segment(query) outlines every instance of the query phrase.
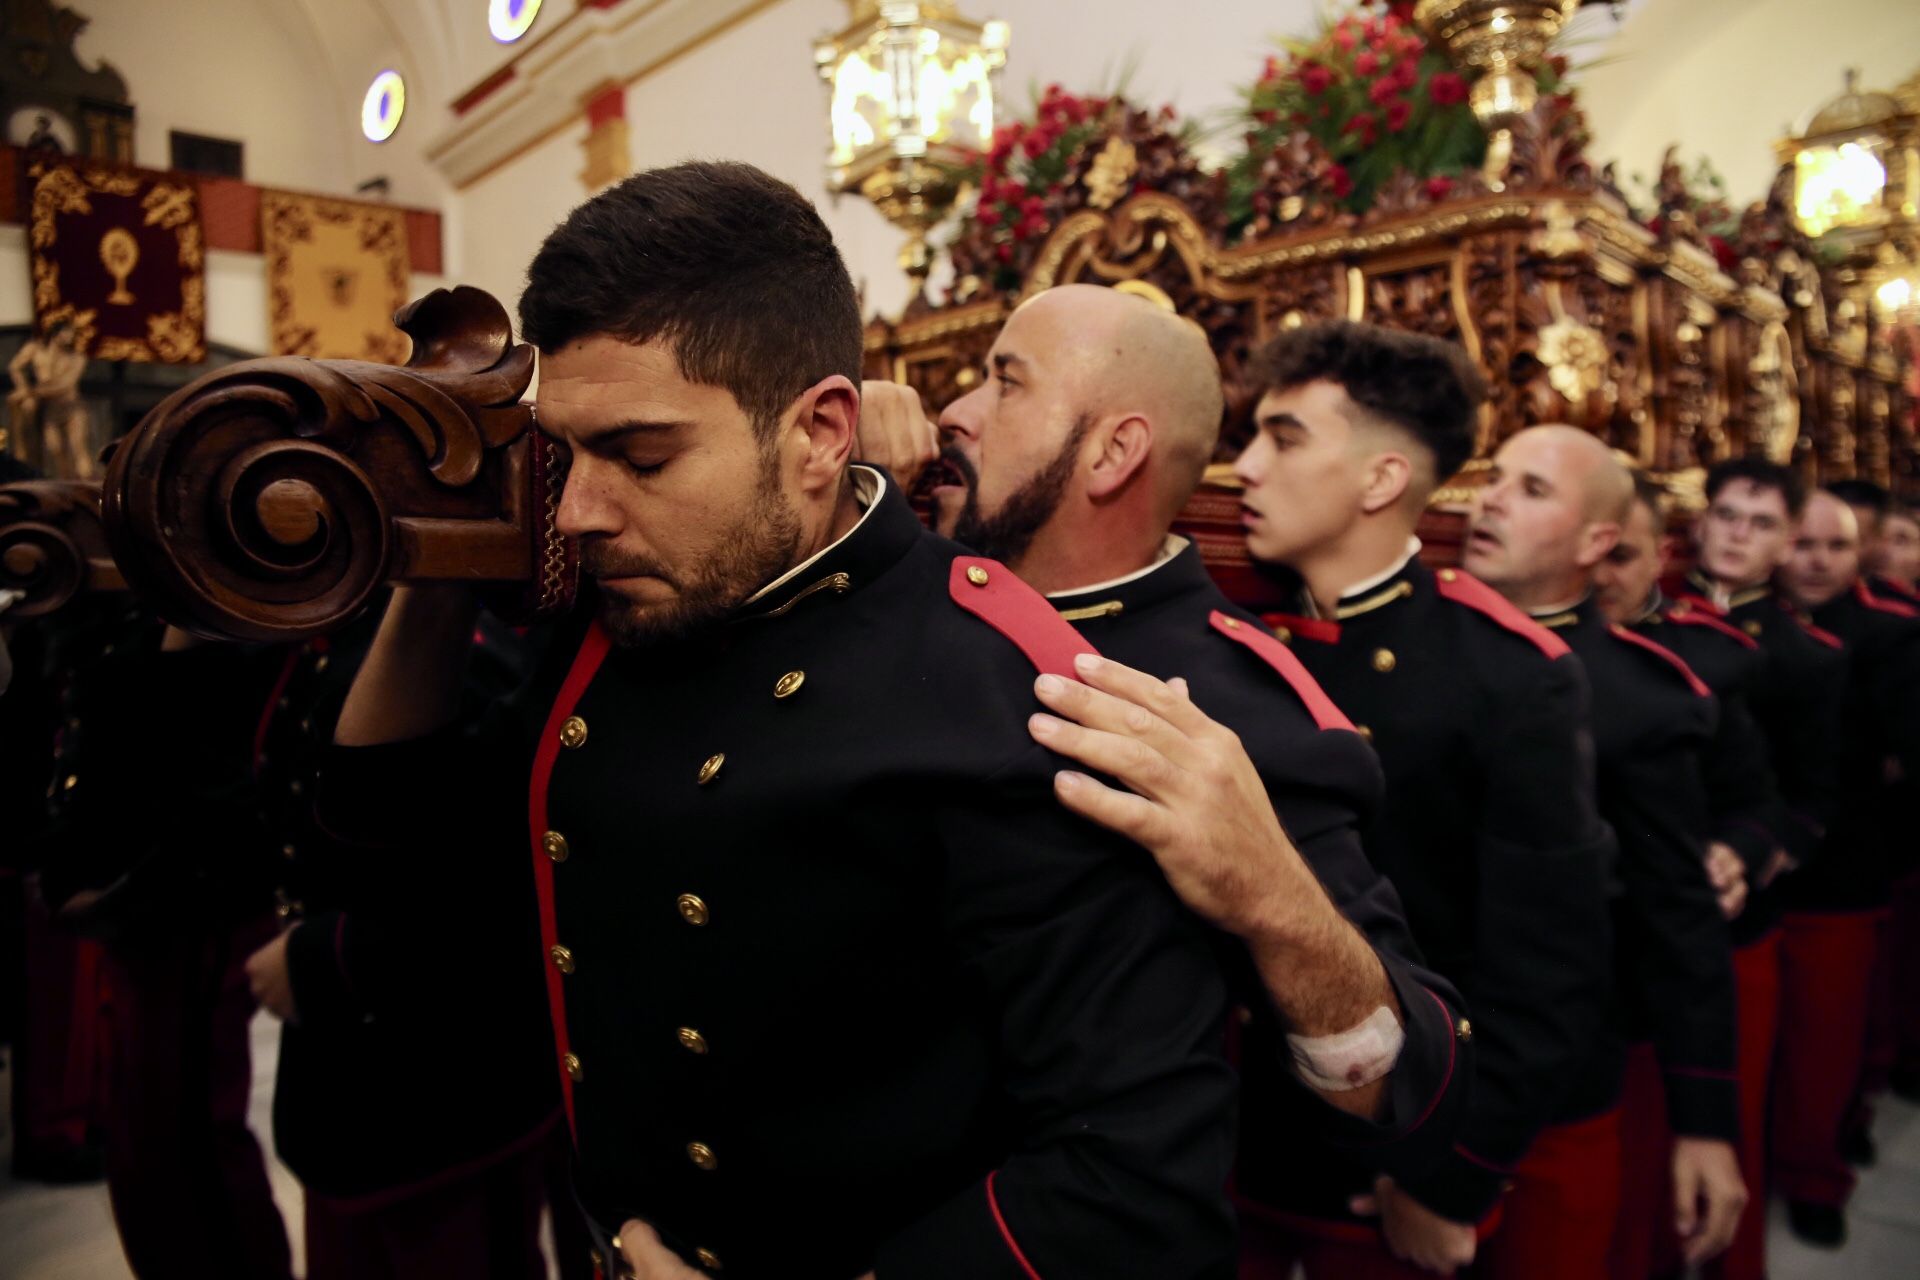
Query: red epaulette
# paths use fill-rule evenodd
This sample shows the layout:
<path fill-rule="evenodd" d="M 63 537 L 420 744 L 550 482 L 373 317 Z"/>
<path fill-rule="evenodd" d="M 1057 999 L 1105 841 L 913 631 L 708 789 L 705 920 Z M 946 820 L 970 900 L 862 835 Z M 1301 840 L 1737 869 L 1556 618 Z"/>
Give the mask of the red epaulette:
<path fill-rule="evenodd" d="M 1795 621 L 1804 632 L 1819 643 L 1836 650 L 1844 648 L 1844 642 L 1839 636 L 1816 625 L 1809 618 L 1784 598 L 1776 598 L 1777 606 Z"/>
<path fill-rule="evenodd" d="M 1713 614 L 1697 608 L 1688 599 L 1674 602 L 1665 615 L 1668 620 L 1680 625 L 1703 626 L 1727 636 L 1750 650 L 1758 650 L 1759 645 L 1756 639 Z"/>
<path fill-rule="evenodd" d="M 1261 629 L 1215 610 L 1210 613 L 1210 622 L 1216 631 L 1246 647 L 1263 660 L 1285 680 L 1304 703 L 1320 729 L 1353 730 L 1354 726 L 1284 643 Z"/>
<path fill-rule="evenodd" d="M 1699 610 L 1716 618 L 1724 617 L 1728 611 L 1722 608 L 1706 597 L 1692 592 L 1676 592 L 1673 598 L 1676 605 L 1686 604 L 1691 609 Z"/>
<path fill-rule="evenodd" d="M 1885 587 L 1890 588 L 1898 602 L 1905 604 L 1910 607 L 1920 605 L 1920 591 L 1902 584 L 1897 581 L 1882 575 L 1879 580 Z"/>
<path fill-rule="evenodd" d="M 950 570 L 949 592 L 954 602 L 1011 640 L 1040 672 L 1077 680 L 1073 662 L 1078 655 L 1098 653 L 1046 598 L 997 561 L 979 557 L 955 557 Z"/>
<path fill-rule="evenodd" d="M 1436 573 L 1436 589 L 1442 597 L 1464 605 L 1486 616 L 1504 628 L 1527 640 L 1549 658 L 1557 659 L 1569 653 L 1570 649 L 1561 638 L 1534 621 L 1490 587 L 1463 570 L 1443 569 Z"/>
<path fill-rule="evenodd" d="M 1262 620 L 1270 627 L 1280 632 L 1293 634 L 1322 643 L 1335 644 L 1339 642 L 1341 631 L 1338 622 L 1283 613 L 1268 613 L 1262 615 Z"/>
<path fill-rule="evenodd" d="M 1906 604 L 1875 595 L 1868 586 L 1864 579 L 1855 579 L 1855 593 L 1860 602 L 1867 607 L 1882 612 L 1909 619 L 1920 617 L 1914 608 Z"/>
<path fill-rule="evenodd" d="M 1609 627 L 1610 632 L 1619 639 L 1640 647 L 1662 658 L 1681 674 L 1695 694 L 1702 697 L 1712 697 L 1710 688 L 1698 677 L 1683 659 L 1662 645 L 1624 627 L 1614 624 Z"/>

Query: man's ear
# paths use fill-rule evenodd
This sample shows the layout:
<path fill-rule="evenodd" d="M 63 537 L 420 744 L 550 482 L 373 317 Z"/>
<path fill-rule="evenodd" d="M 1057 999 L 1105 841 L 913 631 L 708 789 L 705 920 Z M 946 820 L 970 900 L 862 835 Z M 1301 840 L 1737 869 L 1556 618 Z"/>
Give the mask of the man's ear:
<path fill-rule="evenodd" d="M 1143 468 L 1152 451 L 1153 431 L 1150 421 L 1138 415 L 1130 415 L 1099 431 L 1100 445 L 1088 473 L 1087 495 L 1096 501 L 1106 498 L 1119 491 Z"/>
<path fill-rule="evenodd" d="M 859 389 L 844 375 L 833 375 L 810 387 L 796 400 L 791 435 L 793 450 L 800 455 L 799 476 L 803 492 L 813 493 L 838 488 L 856 443 L 860 412 Z"/>
<path fill-rule="evenodd" d="M 1367 462 L 1360 493 L 1361 508 L 1367 514 L 1372 515 L 1398 503 L 1412 482 L 1414 471 L 1413 463 L 1406 454 L 1398 451 L 1386 451 L 1372 456 Z"/>
<path fill-rule="evenodd" d="M 1599 563 L 1618 544 L 1620 532 L 1619 522 L 1605 521 L 1589 523 L 1583 532 L 1581 550 L 1577 558 L 1578 565 L 1583 569 L 1590 569 Z"/>

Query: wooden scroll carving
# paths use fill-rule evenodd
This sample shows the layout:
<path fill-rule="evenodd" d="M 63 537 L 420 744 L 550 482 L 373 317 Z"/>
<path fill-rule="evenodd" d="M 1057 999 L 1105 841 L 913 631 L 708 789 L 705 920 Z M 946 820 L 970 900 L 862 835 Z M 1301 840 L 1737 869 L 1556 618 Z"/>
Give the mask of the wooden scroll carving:
<path fill-rule="evenodd" d="M 4 614 L 9 620 L 44 616 L 58 610 L 78 594 L 123 591 L 127 586 L 113 559 L 101 517 L 100 487 L 97 481 L 21 481 L 0 487 L 0 591 L 19 591 L 23 596 Z"/>
<path fill-rule="evenodd" d="M 211 637 L 289 641 L 325 632 L 350 620 L 384 582 L 459 581 L 492 588 L 494 606 L 517 617 L 558 611 L 570 603 L 577 578 L 576 551 L 554 532 L 565 454 L 532 427 L 531 409 L 520 402 L 535 369 L 532 348 L 514 342 L 504 308 L 484 290 L 437 290 L 400 311 L 394 322 L 413 339 L 413 358 L 403 367 L 345 360 L 263 359 L 226 366 L 184 388 L 159 405 L 116 449 L 103 485 L 107 536 L 127 581 L 174 624 Z"/>

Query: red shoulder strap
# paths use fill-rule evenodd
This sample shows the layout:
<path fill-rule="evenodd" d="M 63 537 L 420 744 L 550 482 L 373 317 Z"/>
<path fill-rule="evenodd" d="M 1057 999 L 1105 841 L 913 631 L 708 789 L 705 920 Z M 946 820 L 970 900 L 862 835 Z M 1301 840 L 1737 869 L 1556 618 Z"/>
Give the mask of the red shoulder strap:
<path fill-rule="evenodd" d="M 951 563 L 949 587 L 951 598 L 959 605 L 1011 640 L 1040 672 L 1077 680 L 1073 659 L 1082 654 L 1094 654 L 1098 651 L 1039 593 L 999 562 L 979 557 L 960 556 Z"/>
<path fill-rule="evenodd" d="M 1723 621 L 1718 617 L 1688 605 L 1687 601 L 1679 601 L 1665 615 L 1669 621 L 1679 625 L 1700 626 L 1719 632 L 1751 650 L 1757 650 L 1760 646 L 1755 638 Z"/>
<path fill-rule="evenodd" d="M 1884 575 L 1879 575 L 1878 580 L 1880 585 L 1890 590 L 1897 601 L 1911 606 L 1920 604 L 1920 592 L 1893 579 Z"/>
<path fill-rule="evenodd" d="M 1287 630 L 1294 634 L 1323 643 L 1338 643 L 1341 632 L 1340 625 L 1335 621 L 1308 618 L 1301 616 L 1277 612 L 1262 615 L 1262 619 L 1269 627 Z"/>
<path fill-rule="evenodd" d="M 1619 625 L 1610 625 L 1609 629 L 1612 634 L 1622 640 L 1642 648 L 1662 658 L 1681 674 L 1695 694 L 1702 697 L 1711 697 L 1711 690 L 1676 653 L 1648 638 Z"/>
<path fill-rule="evenodd" d="M 1855 594 L 1862 604 L 1874 610 L 1910 619 L 1920 616 L 1910 605 L 1879 596 L 1874 594 L 1864 579 L 1855 579 Z"/>
<path fill-rule="evenodd" d="M 1676 606 L 1685 605 L 1690 610 L 1696 610 L 1717 618 L 1725 616 L 1726 612 L 1708 598 L 1693 592 L 1681 591 L 1674 594 L 1674 602 Z"/>
<path fill-rule="evenodd" d="M 1245 646 L 1269 665 L 1288 683 L 1306 706 L 1320 729 L 1353 730 L 1354 726 L 1290 650 L 1276 638 L 1261 629 L 1215 610 L 1210 613 L 1210 623 L 1217 632 Z"/>
<path fill-rule="evenodd" d="M 1784 598 L 1777 598 L 1778 607 L 1791 618 L 1805 632 L 1819 643 L 1834 649 L 1844 649 L 1844 642 L 1838 635 L 1819 627 Z"/>
<path fill-rule="evenodd" d="M 1563 639 L 1535 622 L 1494 590 L 1463 570 L 1443 569 L 1436 573 L 1436 588 L 1442 597 L 1464 605 L 1488 617 L 1499 625 L 1534 644 L 1547 657 L 1556 659 L 1571 652 Z"/>
<path fill-rule="evenodd" d="M 553 887 L 554 865 L 543 840 L 548 830 L 548 792 L 550 779 L 562 744 L 562 727 L 589 686 L 610 649 L 611 638 L 597 619 L 587 632 L 553 704 L 535 752 L 529 792 L 529 822 L 539 921 L 551 1017 L 559 1063 L 561 1089 L 569 1126 L 577 1142 L 573 1101 L 573 1081 L 566 1065 L 570 1053 L 562 974 L 546 957 L 557 942 L 557 917 Z"/>

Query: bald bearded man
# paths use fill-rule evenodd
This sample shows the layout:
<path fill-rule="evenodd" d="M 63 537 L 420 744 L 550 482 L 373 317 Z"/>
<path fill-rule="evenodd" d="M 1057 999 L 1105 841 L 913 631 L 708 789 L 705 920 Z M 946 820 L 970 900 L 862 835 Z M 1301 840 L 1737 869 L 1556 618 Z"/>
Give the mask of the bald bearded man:
<path fill-rule="evenodd" d="M 1591 682 L 1598 804 L 1616 837 L 1614 920 L 1617 997 L 1613 1033 L 1568 1084 L 1558 1116 L 1561 1132 L 1593 1134 L 1590 1154 L 1577 1165 L 1523 1164 L 1509 1206 L 1510 1222 L 1490 1251 L 1497 1275 L 1534 1274 L 1502 1265 L 1501 1248 L 1539 1233 L 1561 1238 L 1589 1230 L 1604 1248 L 1619 1198 L 1618 1107 L 1627 1041 L 1650 1038 L 1660 1065 L 1672 1133 L 1673 1217 L 1690 1264 L 1718 1254 L 1730 1241 L 1747 1197 L 1732 1145 L 1738 1133 L 1731 942 L 1705 863 L 1711 811 L 1699 763 L 1717 717 L 1711 692 L 1679 657 L 1648 638 L 1608 623 L 1591 594 L 1594 572 L 1615 545 L 1635 494 L 1631 476 L 1597 437 L 1576 428 L 1551 424 L 1522 431 L 1503 443 L 1475 500 L 1462 565 L 1561 638 L 1583 662 Z"/>
<path fill-rule="evenodd" d="M 1366 860 L 1357 825 L 1380 802 L 1380 767 L 1368 746 L 1289 652 L 1212 583 L 1194 546 L 1168 532 L 1211 458 L 1223 409 L 1217 361 L 1199 328 L 1129 294 L 1079 284 L 1050 290 L 1016 310 L 993 345 L 984 382 L 941 414 L 942 450 L 914 392 L 888 383 L 864 386 L 861 451 L 912 488 L 921 465 L 939 466 L 933 493 L 937 527 L 1011 567 L 1039 590 L 1112 662 L 1083 676 L 1090 688 L 1042 684 L 1041 698 L 1060 715 L 1035 721 L 1039 740 L 1133 786 L 1126 796 L 1084 777 L 1065 783 L 1065 803 L 1145 844 L 1191 909 L 1244 943 L 1266 995 L 1245 1035 L 1244 1086 L 1274 1100 L 1250 1112 L 1241 1143 L 1297 1152 L 1304 1122 L 1337 1141 L 1366 1146 L 1387 1161 L 1430 1162 L 1448 1143 L 1466 1076 L 1458 996 L 1420 964 L 1393 888 Z"/>

